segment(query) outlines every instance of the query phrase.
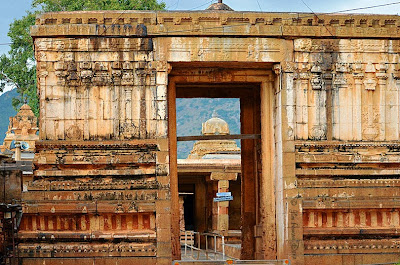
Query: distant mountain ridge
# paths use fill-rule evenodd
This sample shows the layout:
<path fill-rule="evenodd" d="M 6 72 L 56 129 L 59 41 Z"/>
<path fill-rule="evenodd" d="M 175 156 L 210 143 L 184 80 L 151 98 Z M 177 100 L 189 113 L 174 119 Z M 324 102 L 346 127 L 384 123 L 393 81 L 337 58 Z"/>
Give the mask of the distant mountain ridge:
<path fill-rule="evenodd" d="M 212 117 L 213 110 L 216 110 L 220 118 L 224 119 L 229 125 L 231 134 L 240 134 L 240 103 L 238 99 L 223 99 L 195 98 L 193 99 L 177 99 L 176 105 L 177 111 L 177 132 L 179 137 L 180 136 L 201 135 L 202 123 L 203 123 Z M 5 93 L 0 96 L 0 145 L 3 141 L 9 124 L 9 117 L 17 115 L 12 106 L 12 98 L 19 96 L 15 89 Z M 178 145 L 178 158 L 186 158 L 192 149 L 193 146 L 193 142 L 180 142 Z"/>
<path fill-rule="evenodd" d="M 17 112 L 14 109 L 12 105 L 12 98 L 17 97 L 18 93 L 16 89 L 12 90 L 4 93 L 5 94 L 0 95 L 0 145 L 2 144 L 5 137 L 5 134 L 8 128 L 9 122 L 9 117 L 14 116 L 15 116 Z"/>

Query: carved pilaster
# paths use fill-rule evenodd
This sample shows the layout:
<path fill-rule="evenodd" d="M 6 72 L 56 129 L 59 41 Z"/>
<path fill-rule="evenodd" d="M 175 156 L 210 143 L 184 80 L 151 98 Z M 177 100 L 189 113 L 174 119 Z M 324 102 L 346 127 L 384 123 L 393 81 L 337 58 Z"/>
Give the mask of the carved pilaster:
<path fill-rule="evenodd" d="M 321 67 L 319 63 L 317 63 L 312 65 L 310 72 L 311 72 L 311 90 L 308 92 L 313 95 L 309 99 L 310 112 L 309 115 L 309 122 L 311 127 L 309 133 L 309 138 L 315 140 L 321 140 L 326 139 L 327 135 L 326 131 L 327 129 L 327 116 L 326 103 L 327 95 L 323 77 L 323 72 Z M 313 100 L 313 102 L 310 101 Z"/>
<path fill-rule="evenodd" d="M 375 66 L 371 63 L 369 63 L 366 65 L 365 72 L 365 78 L 363 83 L 366 90 L 368 90 L 375 91 L 377 83 L 376 80 L 375 72 L 376 72 Z"/>
<path fill-rule="evenodd" d="M 310 71 L 309 73 L 310 68 L 309 64 L 304 63 L 302 64 L 301 64 L 299 68 L 298 79 L 300 80 L 301 88 L 301 89 L 306 90 L 308 89 L 308 85 L 311 77 Z"/>
<path fill-rule="evenodd" d="M 380 133 L 378 123 L 379 125 L 380 115 L 379 106 L 374 106 L 373 94 L 370 94 L 376 90 L 377 83 L 376 78 L 376 69 L 373 63 L 368 63 L 365 68 L 365 78 L 363 83 L 366 91 L 367 89 L 367 93 L 364 93 L 362 105 L 363 105 L 362 110 L 362 124 L 363 129 L 362 133 L 363 139 L 371 141 L 376 140 Z"/>
<path fill-rule="evenodd" d="M 387 122 L 386 119 L 386 114 L 387 116 L 386 109 L 387 104 L 386 100 L 387 88 L 387 83 L 388 75 L 387 73 L 388 65 L 384 62 L 380 63 L 376 66 L 377 71 L 376 73 L 376 77 L 378 81 L 379 89 L 379 107 L 378 105 L 380 116 L 378 122 L 378 128 L 380 132 L 380 136 L 381 136 L 379 140 L 384 140 L 386 136 L 386 131 L 387 127 L 385 123 Z"/>
<path fill-rule="evenodd" d="M 388 68 L 387 64 L 383 63 L 380 63 L 377 67 L 376 78 L 378 79 L 378 83 L 381 89 L 382 89 L 381 92 L 385 90 L 386 89 L 388 76 L 386 72 L 387 72 L 387 68 Z"/>
<path fill-rule="evenodd" d="M 364 77 L 365 75 L 363 71 L 363 66 L 361 62 L 358 62 L 354 64 L 354 69 L 353 73 L 354 85 L 352 104 L 353 114 L 353 136 L 354 140 L 361 140 L 362 138 L 361 131 L 362 133 L 362 117 L 361 115 L 362 111 L 361 106 L 362 108 L 362 89 Z"/>
<path fill-rule="evenodd" d="M 111 77 L 109 72 L 108 71 L 108 67 L 107 63 L 103 62 L 99 62 L 95 63 L 93 76 L 92 80 L 95 85 L 101 86 L 105 86 L 111 84 Z"/>
<path fill-rule="evenodd" d="M 40 86 L 43 86 L 43 88 L 46 84 L 46 78 L 49 74 L 48 71 L 41 71 L 38 73 L 39 81 Z"/>
<path fill-rule="evenodd" d="M 92 82 L 93 75 L 92 66 L 91 62 L 84 62 L 80 63 L 80 73 L 81 81 L 84 83 L 88 84 Z"/>
<path fill-rule="evenodd" d="M 128 87 L 128 86 L 124 88 L 125 96 L 125 116 L 127 121 L 131 121 L 132 119 L 132 87 Z"/>
<path fill-rule="evenodd" d="M 333 87 L 336 89 L 342 88 L 346 88 L 348 85 L 348 81 L 346 77 L 346 75 L 349 71 L 350 72 L 349 64 L 345 63 L 336 63 L 334 68 L 333 83 Z"/>
<path fill-rule="evenodd" d="M 59 62 L 55 62 L 54 65 L 55 74 L 57 78 L 57 85 L 61 85 L 61 86 L 65 85 L 67 75 L 68 75 L 66 71 L 66 66 L 65 62 L 61 61 Z"/>
<path fill-rule="evenodd" d="M 311 69 L 311 86 L 313 90 L 319 90 L 323 89 L 324 85 L 324 81 L 322 77 L 322 72 L 321 68 L 319 64 L 314 64 Z"/>
<path fill-rule="evenodd" d="M 309 135 L 309 119 L 308 110 L 309 112 L 308 105 L 308 89 L 310 81 L 311 75 L 309 71 L 310 67 L 309 64 L 303 63 L 298 66 L 299 69 L 295 78 L 297 79 L 296 86 L 296 136 L 301 139 L 308 139 Z"/>
<path fill-rule="evenodd" d="M 395 81 L 397 86 L 399 86 L 400 84 L 400 64 L 396 63 L 398 64 L 395 64 L 393 68 L 394 68 L 392 73 L 392 77 Z"/>

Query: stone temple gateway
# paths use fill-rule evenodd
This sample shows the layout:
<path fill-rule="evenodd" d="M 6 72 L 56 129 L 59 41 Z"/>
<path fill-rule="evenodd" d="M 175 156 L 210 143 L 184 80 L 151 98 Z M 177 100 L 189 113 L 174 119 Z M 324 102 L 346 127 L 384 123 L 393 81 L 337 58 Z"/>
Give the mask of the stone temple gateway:
<path fill-rule="evenodd" d="M 180 257 L 175 98 L 209 97 L 218 98 L 240 98 L 241 108 L 242 175 L 241 190 L 241 259 L 290 259 L 293 264 L 360 264 L 394 262 L 400 261 L 400 196 L 399 192 L 400 180 L 400 92 L 400 20 L 399 16 L 341 14 L 267 13 L 220 11 L 173 12 L 104 11 L 47 13 L 38 17 L 31 33 L 34 41 L 40 102 L 40 141 L 36 143 L 35 178 L 27 185 L 23 194 L 24 205 L 19 234 L 19 254 L 24 264 L 166 264 Z"/>

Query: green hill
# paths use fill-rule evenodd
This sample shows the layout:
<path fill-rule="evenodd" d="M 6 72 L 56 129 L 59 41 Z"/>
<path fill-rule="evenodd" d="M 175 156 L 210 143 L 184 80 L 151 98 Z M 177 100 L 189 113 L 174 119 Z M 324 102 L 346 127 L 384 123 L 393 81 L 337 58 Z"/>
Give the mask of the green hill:
<path fill-rule="evenodd" d="M 3 93 L 0 97 L 0 145 L 2 144 L 5 137 L 5 134 L 7 130 L 9 123 L 9 117 L 14 116 L 16 115 L 16 111 L 13 109 L 12 104 L 12 98 L 19 96 L 16 90 L 16 89 Z"/>

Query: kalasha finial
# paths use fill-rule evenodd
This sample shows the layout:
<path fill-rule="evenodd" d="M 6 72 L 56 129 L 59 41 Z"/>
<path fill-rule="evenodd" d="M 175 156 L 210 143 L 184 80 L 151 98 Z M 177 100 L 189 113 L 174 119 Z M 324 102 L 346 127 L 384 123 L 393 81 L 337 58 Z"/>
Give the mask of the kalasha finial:
<path fill-rule="evenodd" d="M 219 116 L 216 110 L 214 110 L 212 114 L 212 118 L 219 118 Z"/>
<path fill-rule="evenodd" d="M 223 3 L 223 0 L 218 0 L 218 2 L 216 3 L 211 4 L 206 10 L 220 10 L 229 11 L 233 11 L 233 9 L 232 9 L 227 5 Z"/>

